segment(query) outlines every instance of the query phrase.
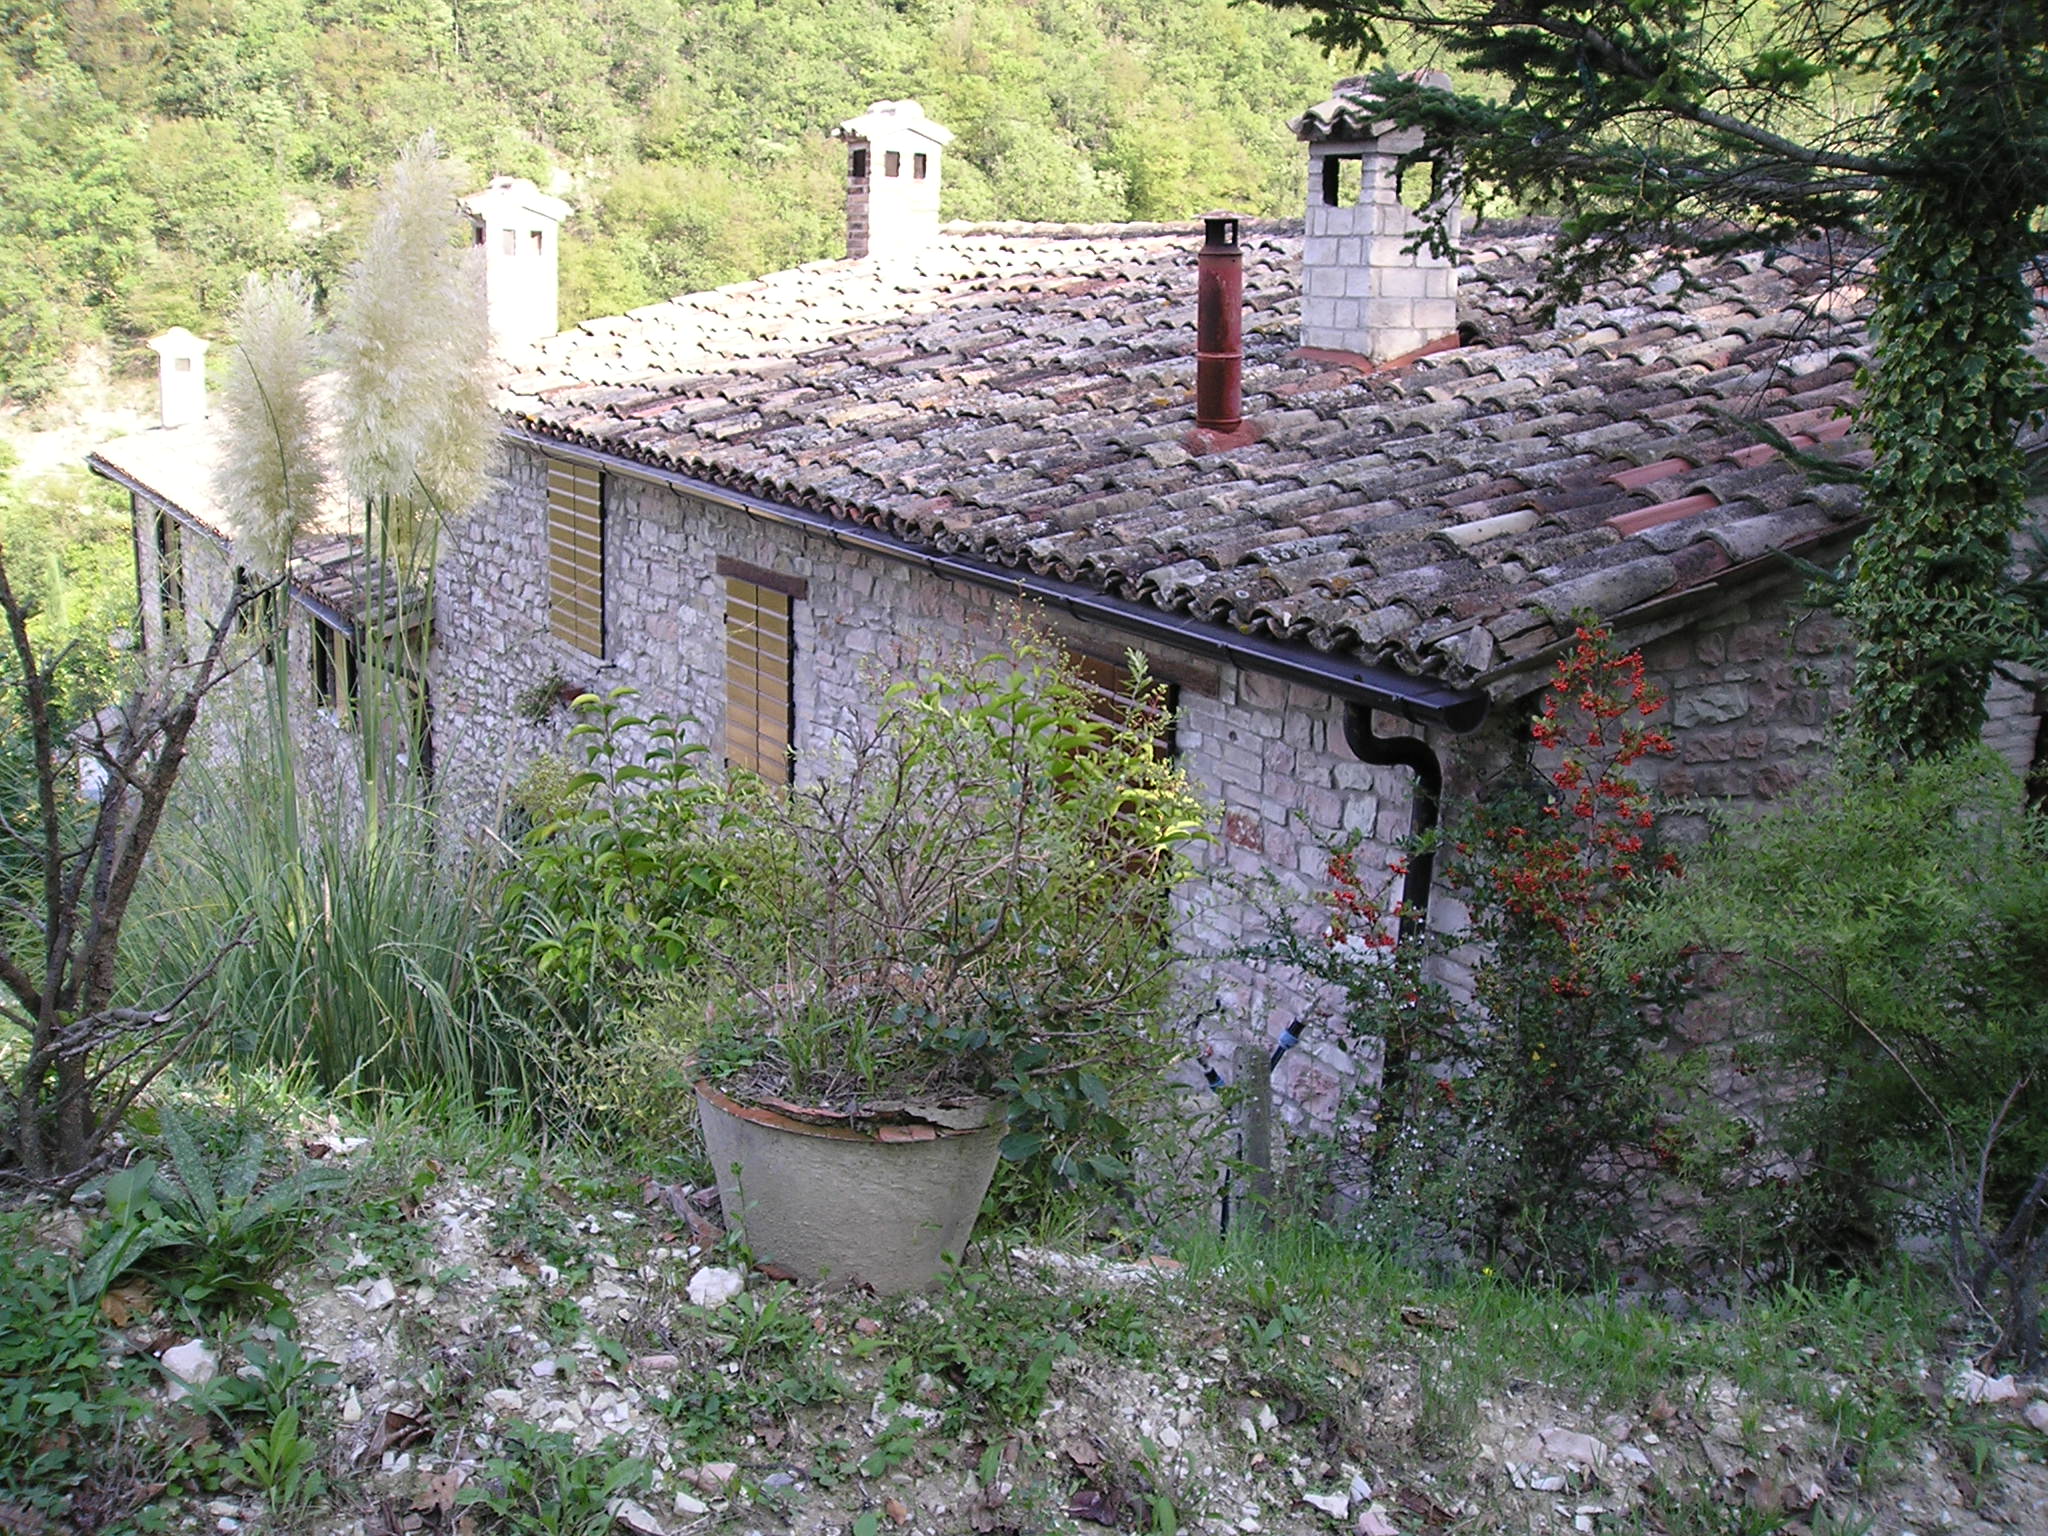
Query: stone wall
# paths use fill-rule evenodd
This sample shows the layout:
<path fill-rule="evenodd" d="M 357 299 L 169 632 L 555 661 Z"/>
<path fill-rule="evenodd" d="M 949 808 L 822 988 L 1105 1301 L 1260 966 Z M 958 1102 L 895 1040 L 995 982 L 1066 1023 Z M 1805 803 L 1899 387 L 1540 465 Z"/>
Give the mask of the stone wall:
<path fill-rule="evenodd" d="M 807 582 L 807 596 L 794 603 L 795 765 L 800 779 L 828 760 L 836 733 L 873 718 L 882 689 L 924 655 L 1001 650 L 1025 616 L 1016 601 L 652 484 L 614 476 L 608 488 L 605 558 L 607 657 L 591 659 L 548 633 L 545 573 L 545 470 L 538 454 L 509 452 L 499 495 L 457 531 L 441 558 L 433 671 L 439 779 L 471 829 L 488 837 L 521 778 L 537 758 L 566 750 L 567 711 L 539 708 L 557 680 L 577 690 L 637 689 L 639 707 L 694 716 L 699 740 L 720 741 L 724 701 L 722 556 Z M 1225 1064 L 1241 1039 L 1269 1042 L 1311 1010 L 1299 986 L 1231 956 L 1262 931 L 1258 905 L 1312 915 L 1330 840 L 1356 830 L 1367 838 L 1366 863 L 1384 865 L 1410 826 L 1410 774 L 1357 763 L 1344 744 L 1341 705 L 1326 696 L 1190 655 L 1150 650 L 1154 672 L 1177 686 L 1176 744 L 1200 792 L 1216 809 L 1217 838 L 1200 853 L 1204 874 L 1182 892 L 1189 1002 Z M 1281 1079 L 1306 1112 L 1328 1116 L 1361 1065 L 1326 1029 L 1312 1028 Z M 1075 648 L 1110 660 L 1123 656 L 1124 638 L 1040 612 L 1035 621 Z"/>
<path fill-rule="evenodd" d="M 716 756 L 725 702 L 722 557 L 803 580 L 807 595 L 793 604 L 795 760 L 799 778 L 818 772 L 839 732 L 873 717 L 883 688 L 925 656 L 1001 650 L 1026 616 L 1015 601 L 652 483 L 617 476 L 609 482 L 605 555 L 607 655 L 590 658 L 548 633 L 544 460 L 531 451 L 507 450 L 499 491 L 446 538 L 437 579 L 435 648 L 430 665 L 437 779 L 463 828 L 484 841 L 498 834 L 510 796 L 538 760 L 565 755 L 572 718 L 558 694 L 634 688 L 637 708 L 690 716 Z M 1181 759 L 1214 812 L 1214 839 L 1200 852 L 1201 875 L 1180 893 L 1188 1015 L 1226 1077 L 1240 1047 L 1263 1052 L 1287 1028 L 1303 1036 L 1275 1075 L 1285 1120 L 1327 1130 L 1348 1096 L 1377 1074 L 1374 1043 L 1349 1039 L 1325 999 L 1242 952 L 1260 937 L 1269 910 L 1314 925 L 1331 841 L 1356 833 L 1362 870 L 1387 870 L 1414 817 L 1411 773 L 1359 763 L 1344 744 L 1342 704 L 1294 685 L 1190 655 L 1152 651 L 1154 672 L 1176 685 Z M 1680 840 L 1704 831 L 1704 808 L 1764 807 L 1828 762 L 1847 707 L 1849 658 L 1837 620 L 1798 611 L 1799 582 L 1794 580 L 1706 607 L 1643 644 L 1649 673 L 1667 693 L 1679 752 L 1651 773 Z M 311 704 L 311 615 L 294 606 L 288 660 L 295 735 L 309 789 L 327 804 L 353 799 L 355 744 L 346 721 Z M 1429 737 L 1446 766 L 1445 817 L 1450 822 L 1505 769 L 1544 675 L 1534 671 L 1474 737 Z M 1992 689 L 1990 739 L 2024 772 L 2039 728 L 2037 691 L 2005 681 Z M 225 599 L 229 572 L 225 551 L 190 532 L 186 544 L 190 638 Z M 1036 610 L 1034 621 L 1077 649 L 1112 660 L 1123 655 L 1123 637 Z M 156 636 L 154 542 L 140 522 L 144 631 Z M 1431 914 L 1453 936 L 1465 923 L 1461 906 L 1440 885 Z M 1473 957 L 1453 954 L 1440 962 L 1440 980 L 1464 986 Z"/>

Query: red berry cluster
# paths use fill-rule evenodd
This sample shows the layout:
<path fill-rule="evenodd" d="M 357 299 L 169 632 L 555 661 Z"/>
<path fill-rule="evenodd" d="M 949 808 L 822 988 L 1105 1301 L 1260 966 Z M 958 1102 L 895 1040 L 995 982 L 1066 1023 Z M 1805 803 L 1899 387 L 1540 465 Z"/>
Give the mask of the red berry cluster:
<path fill-rule="evenodd" d="M 1558 996 L 1586 996 L 1592 983 L 1577 960 L 1587 941 L 1602 931 L 1631 882 L 1652 872 L 1681 873 L 1677 858 L 1665 852 L 1646 868 L 1642 857 L 1654 818 L 1649 791 L 1626 771 L 1646 757 L 1671 755 L 1676 749 L 1667 731 L 1643 723 L 1663 706 L 1663 696 L 1646 679 L 1640 651 L 1616 654 L 1604 629 L 1579 626 L 1571 649 L 1560 659 L 1530 730 L 1538 747 L 1556 756 L 1547 776 L 1553 792 L 1537 824 L 1481 825 L 1478 849 L 1470 840 L 1458 846 L 1485 874 L 1477 895 L 1494 899 L 1506 915 L 1549 929 L 1563 943 L 1568 960 L 1548 981 Z"/>

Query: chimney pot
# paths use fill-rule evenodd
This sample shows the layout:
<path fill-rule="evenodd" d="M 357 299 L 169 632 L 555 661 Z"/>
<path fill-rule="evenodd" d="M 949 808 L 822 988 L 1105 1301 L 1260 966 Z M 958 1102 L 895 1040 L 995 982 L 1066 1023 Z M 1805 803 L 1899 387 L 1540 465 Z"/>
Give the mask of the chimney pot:
<path fill-rule="evenodd" d="M 475 243 L 482 251 L 488 321 L 493 344 L 501 351 L 555 334 L 559 327 L 559 227 L 571 210 L 566 202 L 540 191 L 530 179 L 501 176 L 493 178 L 488 187 L 461 200 L 461 208 L 472 222 Z"/>
<path fill-rule="evenodd" d="M 175 428 L 203 420 L 207 413 L 204 358 L 211 344 L 183 327 L 175 327 L 146 343 L 159 354 L 160 422 L 164 428 Z"/>
<path fill-rule="evenodd" d="M 1196 423 L 1199 430 L 1220 435 L 1234 434 L 1242 424 L 1242 253 L 1238 242 L 1239 220 L 1232 215 L 1213 215 L 1205 218 L 1205 242 L 1198 255 L 1198 316 L 1196 396 Z"/>

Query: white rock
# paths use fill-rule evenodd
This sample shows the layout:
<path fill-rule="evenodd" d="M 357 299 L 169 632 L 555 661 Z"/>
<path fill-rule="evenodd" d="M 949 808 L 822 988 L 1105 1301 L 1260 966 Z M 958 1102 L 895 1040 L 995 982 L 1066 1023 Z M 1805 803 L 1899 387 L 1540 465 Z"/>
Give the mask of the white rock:
<path fill-rule="evenodd" d="M 201 1340 L 193 1339 L 165 1350 L 159 1358 L 166 1375 L 170 1378 L 168 1396 L 174 1402 L 186 1398 L 192 1389 L 211 1381 L 218 1373 L 219 1363 L 217 1354 Z"/>
<path fill-rule="evenodd" d="M 709 1462 L 683 1475 L 701 1491 L 714 1494 L 722 1493 L 734 1482 L 738 1474 L 737 1464 L 730 1462 Z"/>
<path fill-rule="evenodd" d="M 1523 1462 L 1573 1466 L 1591 1470 L 1603 1465 L 1608 1453 L 1605 1445 L 1594 1437 L 1570 1430 L 1552 1427 L 1533 1434 L 1517 1449 L 1516 1457 Z M 1541 1488 L 1542 1483 L 1532 1485 Z"/>
<path fill-rule="evenodd" d="M 709 1513 L 709 1504 L 688 1493 L 679 1491 L 674 1494 L 673 1501 L 675 1512 L 680 1515 L 692 1517 Z"/>
<path fill-rule="evenodd" d="M 707 1309 L 715 1309 L 742 1292 L 745 1287 L 745 1278 L 742 1272 L 734 1269 L 712 1266 L 697 1270 L 688 1284 L 688 1297 L 692 1304 Z"/>
<path fill-rule="evenodd" d="M 1399 1536 L 1399 1530 L 1376 1506 L 1360 1512 L 1355 1529 L 1358 1536 Z"/>
<path fill-rule="evenodd" d="M 494 1411 L 506 1413 L 518 1413 L 524 1408 L 524 1399 L 519 1390 L 500 1388 L 487 1391 L 484 1399 L 486 1406 Z"/>
<path fill-rule="evenodd" d="M 1624 1444 L 1616 1448 L 1613 1454 L 1619 1460 L 1644 1470 L 1652 1470 L 1654 1465 L 1651 1459 L 1643 1450 L 1633 1445 Z"/>
<path fill-rule="evenodd" d="M 385 1277 L 378 1277 L 355 1286 L 341 1288 L 344 1294 L 351 1296 L 364 1310 L 377 1311 L 389 1307 L 397 1298 L 397 1291 L 392 1281 Z"/>
<path fill-rule="evenodd" d="M 1258 1414 L 1258 1427 L 1261 1431 L 1269 1433 L 1275 1431 L 1279 1428 L 1279 1421 L 1276 1411 L 1268 1404 L 1261 1404 Z"/>
<path fill-rule="evenodd" d="M 1994 1378 L 1980 1371 L 1969 1369 L 1962 1372 L 1951 1385 L 1950 1396 L 1966 1403 L 1994 1404 L 2016 1400 L 2021 1394 L 2013 1376 L 2009 1374 Z"/>
<path fill-rule="evenodd" d="M 1306 1503 L 1334 1519 L 1341 1522 L 1350 1519 L 1350 1499 L 1347 1492 L 1328 1494 L 1304 1493 L 1303 1498 Z"/>
<path fill-rule="evenodd" d="M 354 1424 L 362 1419 L 364 1411 L 358 1392 L 354 1388 L 350 1388 L 341 1411 L 341 1421 L 345 1424 Z"/>
<path fill-rule="evenodd" d="M 618 1525 L 641 1536 L 666 1536 L 666 1528 L 651 1512 L 634 1500 L 628 1499 L 618 1499 L 608 1506 L 608 1512 Z"/>
<path fill-rule="evenodd" d="M 2026 1423 L 2043 1434 L 2048 1434 L 2048 1401 L 2037 1400 L 2030 1403 L 2022 1415 Z"/>
<path fill-rule="evenodd" d="M 552 1378 L 558 1373 L 558 1361 L 553 1357 L 545 1357 L 534 1362 L 530 1368 L 532 1374 L 537 1377 L 544 1378 Z"/>
<path fill-rule="evenodd" d="M 1182 1445 L 1184 1437 L 1181 1431 L 1170 1425 L 1160 1427 L 1157 1434 L 1158 1443 L 1165 1449 L 1177 1449 Z"/>

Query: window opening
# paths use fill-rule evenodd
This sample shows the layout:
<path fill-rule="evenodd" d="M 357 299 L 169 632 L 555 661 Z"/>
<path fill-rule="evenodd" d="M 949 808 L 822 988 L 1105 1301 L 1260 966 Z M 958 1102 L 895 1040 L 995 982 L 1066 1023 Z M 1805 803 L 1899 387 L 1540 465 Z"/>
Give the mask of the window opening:
<path fill-rule="evenodd" d="M 1357 202 L 1361 196 L 1363 179 L 1363 157 L 1356 155 L 1342 156 L 1332 155 L 1323 157 L 1321 163 L 1321 198 L 1325 206 L 1343 206 Z"/>
<path fill-rule="evenodd" d="M 913 155 L 913 179 L 920 180 L 926 179 L 928 174 L 928 154 L 920 152 Z"/>
<path fill-rule="evenodd" d="M 884 159 L 884 173 L 886 177 L 899 177 L 901 173 L 901 153 L 897 151 L 886 151 Z"/>
<path fill-rule="evenodd" d="M 726 711 L 724 746 L 727 766 L 751 771 L 770 784 L 785 785 L 791 781 L 791 744 L 793 732 L 793 596 L 742 576 L 726 577 Z"/>
<path fill-rule="evenodd" d="M 604 562 L 606 478 L 596 469 L 560 460 L 548 461 L 548 577 L 550 630 L 557 638 L 592 657 L 605 656 L 604 610 Z"/>
<path fill-rule="evenodd" d="M 533 254 L 537 256 L 544 253 L 544 235 L 542 230 L 535 230 L 530 232 L 530 242 Z"/>
<path fill-rule="evenodd" d="M 869 150 L 863 146 L 852 150 L 850 173 L 854 180 L 865 180 L 869 174 Z"/>
<path fill-rule="evenodd" d="M 172 640 L 183 627 L 185 603 L 182 527 L 168 512 L 158 509 L 155 521 L 155 537 L 158 565 L 157 577 L 161 621 L 165 638 Z"/>
<path fill-rule="evenodd" d="M 346 719 L 353 719 L 359 700 L 360 676 L 360 654 L 353 632 L 316 619 L 312 627 L 312 677 L 314 701 L 318 707 L 334 711 Z"/>
<path fill-rule="evenodd" d="M 277 641 L 285 634 L 282 583 L 275 581 L 259 586 L 245 568 L 237 566 L 233 572 L 233 586 L 243 600 L 237 612 L 236 631 L 240 634 L 255 633 L 261 640 L 261 661 L 266 667 L 275 665 L 277 658 Z"/>

